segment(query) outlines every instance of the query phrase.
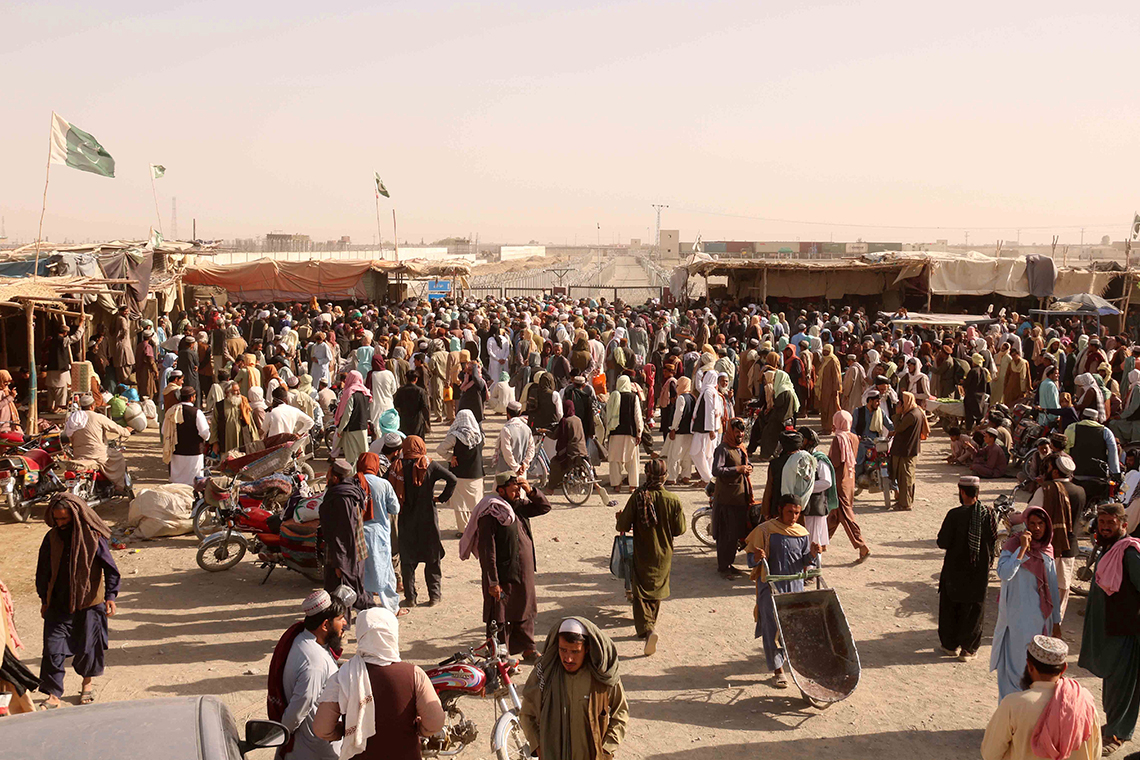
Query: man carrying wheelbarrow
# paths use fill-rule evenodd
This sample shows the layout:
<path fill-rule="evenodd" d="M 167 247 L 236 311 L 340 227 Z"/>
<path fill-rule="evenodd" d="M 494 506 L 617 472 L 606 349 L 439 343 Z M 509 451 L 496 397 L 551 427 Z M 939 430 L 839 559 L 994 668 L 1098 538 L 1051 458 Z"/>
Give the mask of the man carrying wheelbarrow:
<path fill-rule="evenodd" d="M 817 558 L 821 550 L 817 543 L 811 542 L 808 530 L 798 522 L 803 507 L 793 494 L 784 494 L 777 497 L 778 516 L 757 526 L 747 537 L 746 548 L 752 570 L 751 577 L 757 584 L 756 624 L 755 637 L 762 639 L 767 665 L 774 673 L 775 688 L 786 689 L 790 685 L 784 669 L 786 657 L 779 640 L 779 630 L 771 584 L 767 580 L 768 575 L 795 575 L 817 564 Z M 777 593 L 799 592 L 804 590 L 803 580 L 773 581 Z"/>

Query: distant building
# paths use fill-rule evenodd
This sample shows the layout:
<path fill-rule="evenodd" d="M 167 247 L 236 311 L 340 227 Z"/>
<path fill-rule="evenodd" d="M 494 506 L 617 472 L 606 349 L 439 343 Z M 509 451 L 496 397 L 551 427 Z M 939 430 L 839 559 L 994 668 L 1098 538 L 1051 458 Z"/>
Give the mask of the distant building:
<path fill-rule="evenodd" d="M 265 248 L 266 252 L 301 252 L 310 251 L 314 248 L 309 235 L 294 234 L 279 232 L 271 232 L 266 235 Z"/>
<path fill-rule="evenodd" d="M 679 230 L 668 230 L 662 229 L 660 232 L 660 239 L 659 243 L 660 255 L 664 258 L 680 258 L 680 247 Z"/>

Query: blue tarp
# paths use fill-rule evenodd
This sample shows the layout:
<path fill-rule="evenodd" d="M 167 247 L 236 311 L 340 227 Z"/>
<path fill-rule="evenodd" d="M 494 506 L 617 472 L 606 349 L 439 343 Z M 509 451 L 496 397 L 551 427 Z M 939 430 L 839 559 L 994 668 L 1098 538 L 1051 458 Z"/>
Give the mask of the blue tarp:
<path fill-rule="evenodd" d="M 27 277 L 32 275 L 35 268 L 35 258 L 30 258 L 25 260 L 17 260 L 0 262 L 0 276 L 9 277 Z M 41 252 L 37 274 L 41 276 L 47 276 L 48 272 L 47 268 L 49 260 L 51 256 L 50 252 Z"/>

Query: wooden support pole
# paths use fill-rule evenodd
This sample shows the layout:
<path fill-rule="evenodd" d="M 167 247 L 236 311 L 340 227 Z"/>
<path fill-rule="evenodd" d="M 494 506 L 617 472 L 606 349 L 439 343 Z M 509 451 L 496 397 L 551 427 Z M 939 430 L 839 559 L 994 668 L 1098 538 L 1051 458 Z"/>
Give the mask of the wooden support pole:
<path fill-rule="evenodd" d="M 79 341 L 79 359 L 82 363 L 86 361 L 86 354 L 87 338 L 85 334 Z M 82 319 L 81 328 L 86 330 L 86 318 L 85 305 L 82 298 L 79 299 L 81 321 Z"/>
<path fill-rule="evenodd" d="M 29 376 L 29 406 L 26 430 L 28 434 L 35 435 L 38 431 L 38 389 L 35 348 L 34 311 L 34 305 L 28 302 L 25 307 Z"/>

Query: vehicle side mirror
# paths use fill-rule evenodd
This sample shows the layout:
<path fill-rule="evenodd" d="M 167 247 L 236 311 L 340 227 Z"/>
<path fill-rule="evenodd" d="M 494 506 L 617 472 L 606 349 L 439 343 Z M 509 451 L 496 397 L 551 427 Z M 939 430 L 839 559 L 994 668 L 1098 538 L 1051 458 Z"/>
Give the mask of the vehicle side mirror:
<path fill-rule="evenodd" d="M 278 747 L 287 743 L 291 732 L 281 723 L 269 720 L 250 720 L 245 723 L 245 738 L 240 748 L 243 755 L 254 749 Z"/>

